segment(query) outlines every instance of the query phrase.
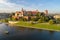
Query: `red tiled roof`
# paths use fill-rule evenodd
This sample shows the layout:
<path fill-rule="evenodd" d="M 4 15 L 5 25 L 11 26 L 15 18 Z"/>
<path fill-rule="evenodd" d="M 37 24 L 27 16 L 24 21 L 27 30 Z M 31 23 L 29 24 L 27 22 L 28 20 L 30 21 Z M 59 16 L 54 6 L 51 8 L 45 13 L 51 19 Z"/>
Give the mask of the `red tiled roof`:
<path fill-rule="evenodd" d="M 38 12 L 36 11 L 25 11 L 28 13 L 36 14 Z"/>
<path fill-rule="evenodd" d="M 20 11 L 16 11 L 17 14 L 22 13 Z"/>
<path fill-rule="evenodd" d="M 32 11 L 33 14 L 36 14 L 38 12 L 36 11 Z"/>

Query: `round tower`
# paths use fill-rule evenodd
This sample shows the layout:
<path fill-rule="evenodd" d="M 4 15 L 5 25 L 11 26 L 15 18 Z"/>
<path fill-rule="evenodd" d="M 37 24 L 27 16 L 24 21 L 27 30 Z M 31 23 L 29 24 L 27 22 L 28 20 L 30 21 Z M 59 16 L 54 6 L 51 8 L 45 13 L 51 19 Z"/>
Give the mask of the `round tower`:
<path fill-rule="evenodd" d="M 45 10 L 45 15 L 48 15 L 48 10 Z"/>

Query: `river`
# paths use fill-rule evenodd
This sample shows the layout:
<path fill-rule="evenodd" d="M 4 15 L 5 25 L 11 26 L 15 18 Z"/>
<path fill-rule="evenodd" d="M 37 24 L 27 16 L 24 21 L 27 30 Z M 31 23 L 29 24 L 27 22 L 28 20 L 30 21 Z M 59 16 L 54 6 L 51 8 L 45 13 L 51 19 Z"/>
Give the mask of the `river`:
<path fill-rule="evenodd" d="M 51 32 L 46 30 L 42 30 L 36 29 L 26 28 L 15 26 L 10 26 L 3 23 L 1 24 L 0 25 L 0 40 L 60 40 L 60 32 Z M 10 32 L 7 34 L 4 32 L 6 31 Z"/>

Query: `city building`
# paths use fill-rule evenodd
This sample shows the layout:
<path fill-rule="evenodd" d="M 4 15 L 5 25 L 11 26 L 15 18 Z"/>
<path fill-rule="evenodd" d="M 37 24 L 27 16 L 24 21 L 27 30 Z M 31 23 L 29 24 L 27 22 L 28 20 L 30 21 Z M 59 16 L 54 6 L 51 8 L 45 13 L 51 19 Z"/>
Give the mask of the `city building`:
<path fill-rule="evenodd" d="M 55 20 L 56 19 L 60 18 L 60 15 L 54 15 Z"/>

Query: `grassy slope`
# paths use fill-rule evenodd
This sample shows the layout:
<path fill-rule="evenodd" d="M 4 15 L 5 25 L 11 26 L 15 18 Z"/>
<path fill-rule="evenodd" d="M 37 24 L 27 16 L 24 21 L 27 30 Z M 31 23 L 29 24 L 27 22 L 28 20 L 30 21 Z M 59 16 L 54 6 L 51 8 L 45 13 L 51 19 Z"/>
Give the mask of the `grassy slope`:
<path fill-rule="evenodd" d="M 22 21 L 18 23 L 15 25 L 26 27 L 34 28 L 41 29 L 42 28 L 47 29 L 51 30 L 49 29 L 56 30 L 60 30 L 60 24 L 56 24 L 50 25 L 51 24 L 42 23 L 32 24 L 28 22 L 24 22 Z"/>

